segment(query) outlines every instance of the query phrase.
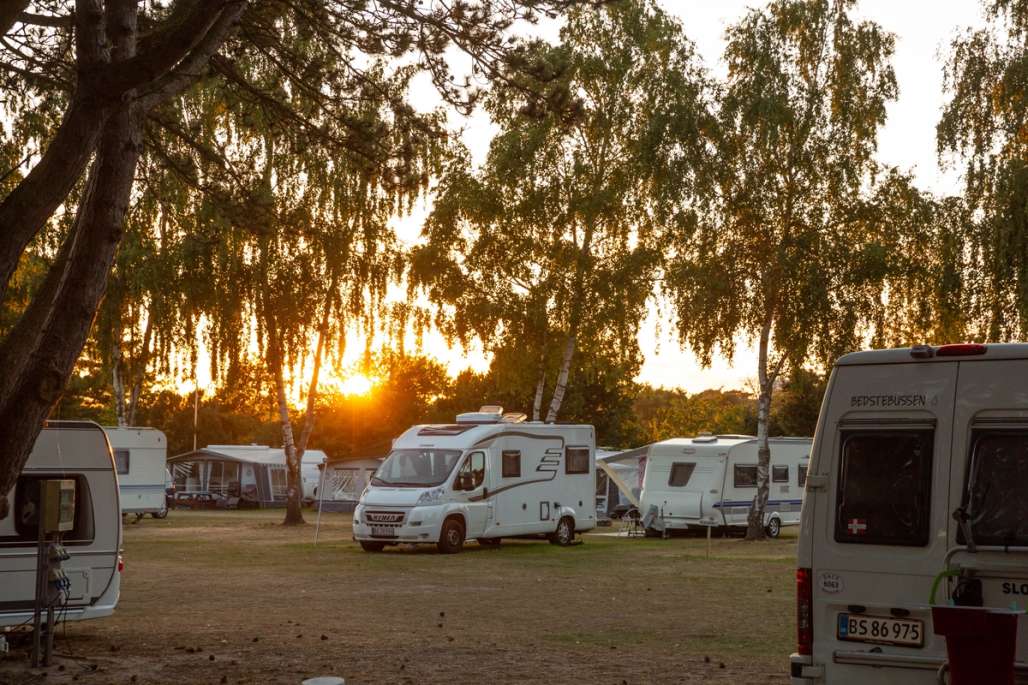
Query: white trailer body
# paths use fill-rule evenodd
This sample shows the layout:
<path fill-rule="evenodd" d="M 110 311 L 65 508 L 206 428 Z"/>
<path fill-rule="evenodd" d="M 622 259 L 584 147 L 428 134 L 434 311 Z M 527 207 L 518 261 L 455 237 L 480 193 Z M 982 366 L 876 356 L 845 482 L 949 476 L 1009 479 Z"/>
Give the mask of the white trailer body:
<path fill-rule="evenodd" d="M 322 450 L 306 450 L 301 459 L 301 479 L 304 503 L 311 504 L 318 499 L 318 490 L 322 476 L 322 471 L 327 462 L 327 455 Z"/>
<path fill-rule="evenodd" d="M 168 486 L 167 457 L 167 439 L 162 431 L 148 427 L 104 427 L 113 452 L 119 483 L 121 509 L 123 513 L 141 516 L 148 513 L 158 519 L 167 515 L 166 490 Z"/>
<path fill-rule="evenodd" d="M 63 535 L 63 543 L 71 557 L 61 564 L 70 581 L 67 609 L 61 613 L 68 620 L 92 619 L 111 615 L 118 601 L 120 590 L 120 553 L 122 538 L 122 526 L 117 479 L 111 449 L 103 429 L 93 422 L 51 421 L 41 432 L 14 488 L 5 494 L 12 514 L 0 521 L 0 627 L 19 626 L 32 619 L 37 557 L 37 532 L 34 501 L 37 496 L 39 479 L 73 479 L 76 486 L 74 528 Z"/>
<path fill-rule="evenodd" d="M 683 530 L 698 526 L 746 527 L 749 510 L 757 490 L 757 440 L 749 436 L 700 436 L 695 438 L 678 438 L 651 444 L 646 453 L 643 486 L 640 496 L 640 512 L 645 519 L 653 512 L 657 517 L 650 517 L 656 529 Z M 769 498 L 765 510 L 765 525 L 770 535 L 777 536 L 783 526 L 799 524 L 807 468 L 812 442 L 811 438 L 771 438 L 769 444 L 771 450 Z"/>
<path fill-rule="evenodd" d="M 840 358 L 834 366 L 820 412 L 811 461 L 797 555 L 797 650 L 790 659 L 793 685 L 869 683 L 914 685 L 940 682 L 937 672 L 947 659 L 946 638 L 935 634 L 931 606 L 934 581 L 940 579 L 934 604 L 948 605 L 957 586 L 955 578 L 943 578 L 942 571 L 968 572 L 979 582 L 983 607 L 1026 610 L 1028 600 L 1028 344 L 960 345 L 856 352 Z M 1016 651 L 1017 683 L 1028 674 L 1028 618 L 1019 618 Z M 971 549 L 954 516 L 961 508 L 969 515 Z"/>
<path fill-rule="evenodd" d="M 392 452 L 380 466 L 356 508 L 353 524 L 354 536 L 370 552 L 392 543 L 436 543 L 442 551 L 459 551 L 465 539 L 477 539 L 485 544 L 507 537 L 547 535 L 560 544 L 569 544 L 575 534 L 596 527 L 595 490 L 595 436 L 593 426 L 503 422 L 498 414 L 461 415 L 455 424 L 414 426 L 394 441 Z"/>

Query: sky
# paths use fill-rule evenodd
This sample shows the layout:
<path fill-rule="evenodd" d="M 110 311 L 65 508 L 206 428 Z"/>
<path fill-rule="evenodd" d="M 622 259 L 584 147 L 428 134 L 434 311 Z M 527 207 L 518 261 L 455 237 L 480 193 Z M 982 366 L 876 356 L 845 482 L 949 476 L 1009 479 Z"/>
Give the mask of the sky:
<path fill-rule="evenodd" d="M 859 0 L 854 17 L 873 20 L 896 35 L 896 50 L 893 62 L 899 86 L 899 98 L 888 106 L 888 121 L 879 134 L 878 160 L 912 173 L 920 188 L 940 194 L 957 193 L 960 180 L 956 171 L 940 169 L 936 157 L 935 128 L 944 102 L 942 64 L 951 39 L 963 28 L 983 25 L 982 8 L 975 0 Z M 737 340 L 735 358 L 716 357 L 709 368 L 702 368 L 693 354 L 681 348 L 674 334 L 673 321 L 655 304 L 638 334 L 645 359 L 637 380 L 657 386 L 682 388 L 691 393 L 708 388 L 752 389 L 756 374 L 756 355 L 751 345 L 744 339 Z M 657 0 L 662 7 L 681 22 L 707 68 L 716 76 L 724 76 L 726 69 L 721 59 L 725 28 L 742 17 L 748 8 L 767 4 L 756 0 Z M 424 340 L 424 352 L 441 360 L 454 374 L 467 367 L 481 371 L 489 367 L 480 345 L 467 350 L 448 347 L 439 335 L 429 333 Z M 462 137 L 477 164 L 485 158 L 490 140 L 496 129 L 482 111 L 466 118 L 451 114 L 451 124 L 463 130 Z M 427 202 L 419 205 L 411 215 L 394 220 L 400 238 L 414 242 L 430 206 Z M 440 102 L 427 78 L 415 83 L 412 101 L 429 110 Z M 557 40 L 557 26 L 549 25 L 538 30 L 544 39 Z M 350 344 L 347 364 L 355 364 L 362 344 Z M 354 372 L 344 367 L 334 372 L 340 378 Z M 414 340 L 408 340 L 408 349 L 413 349 Z"/>

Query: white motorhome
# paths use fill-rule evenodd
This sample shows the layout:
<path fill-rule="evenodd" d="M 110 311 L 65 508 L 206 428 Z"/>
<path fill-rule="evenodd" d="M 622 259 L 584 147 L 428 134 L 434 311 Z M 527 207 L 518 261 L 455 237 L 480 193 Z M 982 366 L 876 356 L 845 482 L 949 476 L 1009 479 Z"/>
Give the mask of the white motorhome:
<path fill-rule="evenodd" d="M 120 589 L 122 527 L 117 478 L 110 446 L 103 429 L 93 422 L 51 421 L 41 432 L 14 488 L 6 494 L 11 515 L 0 521 L 0 626 L 17 626 L 31 620 L 34 606 L 37 554 L 37 519 L 38 481 L 42 479 L 72 479 L 75 483 L 74 528 L 63 536 L 63 544 L 71 556 L 62 566 L 70 581 L 67 606 L 62 615 L 69 621 L 111 616 L 118 601 Z"/>
<path fill-rule="evenodd" d="M 104 427 L 113 452 L 119 483 L 121 509 L 124 514 L 135 514 L 139 519 L 148 513 L 154 518 L 165 518 L 168 512 L 166 498 L 169 476 L 167 469 L 167 439 L 162 431 L 148 427 Z"/>
<path fill-rule="evenodd" d="M 838 360 L 831 374 L 815 437 L 802 519 L 797 572 L 798 650 L 790 659 L 794 685 L 875 683 L 932 684 L 947 658 L 946 638 L 934 633 L 931 604 L 945 605 L 954 599 L 963 577 L 976 586 L 985 607 L 1025 609 L 1028 584 L 1028 344 L 960 344 L 852 353 Z M 1021 676 L 1028 668 L 1028 620 L 1020 619 L 1016 658 Z"/>
<path fill-rule="evenodd" d="M 394 441 L 392 451 L 379 468 L 355 510 L 353 524 L 354 537 L 366 551 L 380 551 L 387 545 L 403 543 L 432 543 L 445 553 L 460 552 L 466 539 L 476 539 L 482 544 L 497 544 L 502 537 L 547 535 L 553 544 L 570 545 L 576 534 L 596 527 L 595 492 L 595 436 L 593 426 L 524 423 L 524 415 L 504 415 L 500 407 L 483 407 L 478 413 L 460 414 L 454 424 L 414 426 Z"/>
<path fill-rule="evenodd" d="M 639 509 L 651 535 L 697 527 L 746 527 L 749 510 L 757 489 L 757 439 L 751 436 L 725 435 L 703 435 L 693 438 L 677 438 L 654 443 L 646 449 L 644 474 Z M 768 536 L 777 537 L 782 527 L 799 523 L 807 468 L 812 442 L 811 438 L 771 438 L 770 492 L 765 512 L 765 525 Z"/>

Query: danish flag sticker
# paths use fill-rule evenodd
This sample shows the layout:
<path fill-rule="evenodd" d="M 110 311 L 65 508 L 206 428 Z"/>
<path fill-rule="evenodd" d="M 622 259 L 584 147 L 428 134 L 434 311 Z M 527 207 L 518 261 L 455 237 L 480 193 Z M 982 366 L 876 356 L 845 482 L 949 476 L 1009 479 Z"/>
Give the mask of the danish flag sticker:
<path fill-rule="evenodd" d="M 854 536 L 866 534 L 868 526 L 867 525 L 866 520 L 853 518 L 849 520 L 847 527 L 849 533 Z"/>

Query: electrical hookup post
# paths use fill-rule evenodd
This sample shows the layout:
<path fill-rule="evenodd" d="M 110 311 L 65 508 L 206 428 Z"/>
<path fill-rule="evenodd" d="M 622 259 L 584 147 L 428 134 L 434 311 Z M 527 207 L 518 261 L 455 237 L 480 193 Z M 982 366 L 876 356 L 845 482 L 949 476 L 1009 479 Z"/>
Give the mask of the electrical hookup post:
<path fill-rule="evenodd" d="M 75 480 L 45 479 L 39 481 L 37 505 L 37 556 L 33 630 L 32 667 L 49 666 L 52 656 L 57 608 L 63 606 L 71 583 L 62 568 L 62 563 L 70 558 L 62 543 L 63 533 L 73 528 L 75 507 Z"/>

